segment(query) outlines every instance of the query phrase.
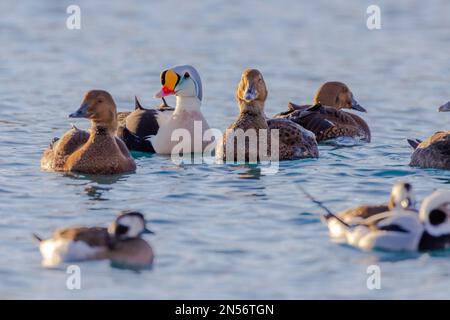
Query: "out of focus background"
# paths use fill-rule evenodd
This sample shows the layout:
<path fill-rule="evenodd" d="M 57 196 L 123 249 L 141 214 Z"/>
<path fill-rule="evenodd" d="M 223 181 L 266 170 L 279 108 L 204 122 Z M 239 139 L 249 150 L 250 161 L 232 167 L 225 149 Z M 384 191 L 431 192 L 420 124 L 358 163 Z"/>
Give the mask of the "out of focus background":
<path fill-rule="evenodd" d="M 0 221 L 0 298 L 62 298 L 195 299 L 199 298 L 278 299 L 309 298 L 449 298 L 450 258 L 447 253 L 411 254 L 366 253 L 330 242 L 327 232 L 318 215 L 321 211 L 299 192 L 295 185 L 300 184 L 336 211 L 362 203 L 379 203 L 387 200 L 392 183 L 400 179 L 413 183 L 419 201 L 436 188 L 449 188 L 449 171 L 408 168 L 411 151 L 406 142 L 407 137 L 424 138 L 439 130 L 449 129 L 450 114 L 438 114 L 437 107 L 450 100 L 450 19 L 450 3 L 446 1 L 293 1 L 24 1 L 2 0 L 0 4 Z M 356 98 L 369 112 L 363 115 L 372 129 L 373 143 L 343 148 L 320 146 L 320 160 L 307 160 L 282 163 L 278 174 L 266 177 L 259 166 L 193 165 L 175 165 L 165 156 L 137 156 L 137 173 L 111 177 L 98 177 L 41 172 L 39 165 L 41 154 L 53 137 L 62 135 L 70 126 L 69 114 L 77 109 L 85 91 L 96 88 L 110 91 L 121 111 L 132 110 L 135 94 L 147 108 L 160 104 L 152 95 L 159 87 L 159 73 L 174 64 L 191 64 L 197 68 L 203 80 L 204 96 L 202 109 L 211 127 L 223 129 L 239 114 L 233 93 L 244 67 L 259 68 L 270 90 L 265 112 L 270 116 L 286 109 L 288 102 L 309 103 L 320 84 L 330 80 L 343 81 L 350 87 Z M 41 267 L 38 248 L 31 238 L 32 231 L 48 237 L 55 227 L 75 225 L 106 225 L 123 209 L 142 210 L 157 235 L 147 238 L 157 254 L 153 270 L 137 272 L 112 268 L 105 262 L 82 263 L 82 290 L 67 290 L 66 264 L 53 270 Z M 66 8 L 73 3 L 81 8 L 81 30 L 68 30 Z M 380 290 L 367 290 L 367 266 L 380 265 L 382 276 Z M 381 8 L 381 30 L 369 30 L 366 25 L 368 6 L 374 4 Z M 77 120 L 76 125 L 87 129 L 88 121 Z"/>

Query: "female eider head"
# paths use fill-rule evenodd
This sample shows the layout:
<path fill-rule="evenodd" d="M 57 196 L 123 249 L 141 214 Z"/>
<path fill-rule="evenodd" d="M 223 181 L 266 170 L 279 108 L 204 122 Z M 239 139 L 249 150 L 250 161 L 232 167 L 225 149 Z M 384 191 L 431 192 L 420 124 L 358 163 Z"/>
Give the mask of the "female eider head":
<path fill-rule="evenodd" d="M 112 97 L 107 91 L 101 90 L 91 90 L 86 93 L 82 103 L 79 109 L 75 112 L 69 115 L 70 118 L 86 118 L 91 120 L 94 125 L 99 126 L 103 126 L 110 129 L 114 131 L 117 129 L 117 115 L 116 106 Z"/>
<path fill-rule="evenodd" d="M 425 230 L 432 236 L 437 237 L 450 235 L 450 190 L 437 190 L 429 196 L 423 200 L 422 204 L 420 209 L 419 216 L 424 225 Z"/>
<path fill-rule="evenodd" d="M 257 107 L 264 108 L 264 103 L 267 98 L 268 92 L 262 73 L 258 70 L 254 69 L 247 69 L 242 73 L 240 81 L 236 90 L 236 98 L 240 105 L 251 105 Z"/>
<path fill-rule="evenodd" d="M 141 213 L 133 211 L 125 211 L 120 214 L 112 225 L 107 229 L 110 235 L 117 240 L 124 240 L 128 239 L 139 238 L 142 234 L 149 233 L 154 233 L 146 228 L 146 223 L 144 217 Z"/>
<path fill-rule="evenodd" d="M 195 68 L 189 65 L 180 65 L 164 70 L 161 74 L 161 83 L 162 87 L 160 91 L 155 94 L 155 98 L 160 98 L 171 95 L 174 95 L 178 97 L 194 97 L 198 98 L 198 100 L 202 101 L 202 83 L 199 74 Z"/>
<path fill-rule="evenodd" d="M 364 108 L 357 102 L 353 96 L 353 94 L 346 84 L 336 81 L 327 82 L 320 86 L 314 97 L 313 102 L 314 105 L 319 104 L 336 108 L 337 109 L 351 109 L 356 110 L 362 112 L 367 112 L 365 108 Z"/>

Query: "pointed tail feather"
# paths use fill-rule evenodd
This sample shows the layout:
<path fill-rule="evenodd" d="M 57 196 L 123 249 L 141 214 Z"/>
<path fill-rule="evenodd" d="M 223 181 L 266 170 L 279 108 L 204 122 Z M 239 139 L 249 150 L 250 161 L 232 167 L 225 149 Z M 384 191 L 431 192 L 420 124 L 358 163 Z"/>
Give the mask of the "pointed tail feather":
<path fill-rule="evenodd" d="M 136 95 L 135 97 L 135 110 L 145 110 L 140 103 Z"/>
<path fill-rule="evenodd" d="M 412 140 L 414 139 L 407 139 L 408 142 L 410 146 L 414 149 L 416 149 L 421 142 L 420 140 L 416 139 Z"/>
<path fill-rule="evenodd" d="M 35 233 L 32 234 L 32 235 L 34 239 L 38 241 L 38 242 L 42 242 L 44 240 L 42 238 Z"/>

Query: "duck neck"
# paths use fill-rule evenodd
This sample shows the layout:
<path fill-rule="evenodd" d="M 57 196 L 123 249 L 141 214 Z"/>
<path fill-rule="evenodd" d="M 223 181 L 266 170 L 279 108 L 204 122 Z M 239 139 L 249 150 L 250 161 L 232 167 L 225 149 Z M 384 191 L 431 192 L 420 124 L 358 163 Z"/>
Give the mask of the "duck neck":
<path fill-rule="evenodd" d="M 92 139 L 96 137 L 97 136 L 114 136 L 116 132 L 117 128 L 117 121 L 114 125 L 114 123 L 106 123 L 102 122 L 92 121 L 91 130 L 91 137 Z"/>
<path fill-rule="evenodd" d="M 176 105 L 174 113 L 175 115 L 184 111 L 193 112 L 200 112 L 201 100 L 197 98 L 199 97 L 176 96 Z"/>
<path fill-rule="evenodd" d="M 243 115 L 250 115 L 258 117 L 261 117 L 265 119 L 264 106 L 264 102 L 260 101 L 253 101 L 249 102 L 242 100 L 239 101 L 240 114 Z"/>

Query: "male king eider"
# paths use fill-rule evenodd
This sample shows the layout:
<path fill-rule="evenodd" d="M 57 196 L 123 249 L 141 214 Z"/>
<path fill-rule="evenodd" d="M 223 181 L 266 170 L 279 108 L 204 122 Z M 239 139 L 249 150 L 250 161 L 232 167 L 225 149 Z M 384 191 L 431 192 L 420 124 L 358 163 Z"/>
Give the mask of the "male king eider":
<path fill-rule="evenodd" d="M 137 103 L 136 110 L 127 116 L 125 122 L 125 126 L 119 130 L 119 135 L 123 139 L 130 150 L 150 152 L 164 154 L 171 154 L 174 150 L 175 145 L 182 149 L 186 153 L 202 153 L 209 143 L 208 141 L 204 142 L 203 137 L 204 132 L 210 128 L 200 109 L 203 94 L 201 80 L 197 71 L 194 67 L 187 65 L 181 65 L 165 70 L 161 74 L 161 82 L 162 88 L 154 97 L 161 98 L 171 95 L 175 95 L 176 99 L 176 105 L 174 109 L 167 106 L 157 109 L 144 109 Z M 179 136 L 173 137 L 178 128 L 179 135 L 186 133 L 191 136 L 180 138 Z"/>

